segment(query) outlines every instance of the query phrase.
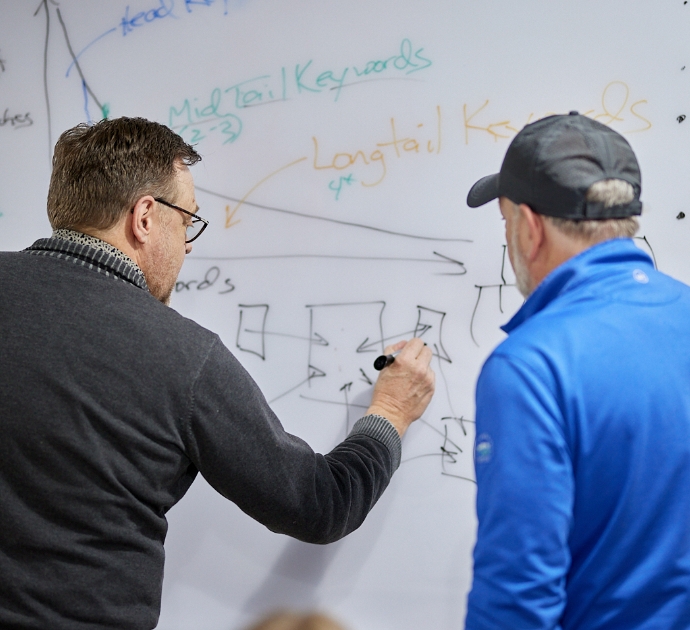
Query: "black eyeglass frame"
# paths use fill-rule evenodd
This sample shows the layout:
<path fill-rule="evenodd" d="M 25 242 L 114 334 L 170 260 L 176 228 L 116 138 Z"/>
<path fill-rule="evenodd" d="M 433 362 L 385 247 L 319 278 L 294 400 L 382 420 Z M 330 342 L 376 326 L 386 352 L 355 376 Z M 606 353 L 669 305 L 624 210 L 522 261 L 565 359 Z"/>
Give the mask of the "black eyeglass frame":
<path fill-rule="evenodd" d="M 170 203 L 166 201 L 161 198 L 154 198 L 155 201 L 174 209 L 178 210 L 192 217 L 193 223 L 202 222 L 203 224 L 198 234 L 197 234 L 192 238 L 184 242 L 186 243 L 190 243 L 197 239 L 204 231 L 209 224 L 209 221 L 201 217 L 197 214 L 191 212 L 185 209 Z"/>

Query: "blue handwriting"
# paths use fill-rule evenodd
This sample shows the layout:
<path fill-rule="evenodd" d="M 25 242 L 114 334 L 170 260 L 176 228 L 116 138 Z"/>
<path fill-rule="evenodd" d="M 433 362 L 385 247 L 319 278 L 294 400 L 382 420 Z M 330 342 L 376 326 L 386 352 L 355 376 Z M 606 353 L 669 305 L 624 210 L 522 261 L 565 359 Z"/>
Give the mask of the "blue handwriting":
<path fill-rule="evenodd" d="M 329 188 L 336 193 L 335 197 L 336 202 L 338 199 L 344 183 L 348 185 L 352 185 L 356 181 L 353 177 L 353 175 L 351 172 L 348 176 L 340 176 L 339 180 L 332 180 L 328 185 Z"/>
<path fill-rule="evenodd" d="M 223 143 L 234 142 L 241 133 L 243 121 L 231 110 L 239 110 L 308 94 L 332 92 L 334 101 L 338 101 L 344 87 L 386 74 L 386 78 L 404 77 L 428 68 L 434 63 L 425 55 L 423 47 L 414 47 L 410 39 L 404 37 L 396 54 L 368 61 L 361 65 L 353 65 L 337 69 L 318 68 L 313 59 L 290 66 L 283 66 L 278 73 L 261 75 L 243 80 L 226 87 L 215 87 L 204 101 L 204 106 L 198 106 L 199 98 L 185 98 L 180 105 L 174 105 L 169 108 L 169 126 L 174 129 L 183 129 L 190 138 L 189 142 L 199 142 L 208 136 L 207 129 L 198 126 L 224 120 L 230 124 L 213 128 L 224 134 Z M 211 2 L 214 0 L 194 0 L 195 3 Z"/>
<path fill-rule="evenodd" d="M 168 17 L 176 17 L 172 12 L 174 5 L 174 0 L 159 0 L 159 6 L 148 10 L 139 12 L 132 17 L 129 14 L 130 9 L 129 4 L 125 10 L 125 14 L 122 18 L 120 24 L 123 36 L 127 35 L 136 29 L 154 21 Z"/>

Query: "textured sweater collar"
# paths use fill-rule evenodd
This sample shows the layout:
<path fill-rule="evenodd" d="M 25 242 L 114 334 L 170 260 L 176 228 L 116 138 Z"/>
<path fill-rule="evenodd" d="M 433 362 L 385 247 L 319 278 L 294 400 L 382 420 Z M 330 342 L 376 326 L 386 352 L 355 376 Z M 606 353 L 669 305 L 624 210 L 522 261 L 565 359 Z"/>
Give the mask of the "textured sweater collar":
<path fill-rule="evenodd" d="M 57 230 L 52 237 L 38 240 L 24 251 L 30 254 L 43 255 L 64 259 L 88 268 L 104 275 L 130 283 L 140 288 L 149 291 L 144 274 L 132 259 L 115 247 L 99 239 L 71 230 Z"/>

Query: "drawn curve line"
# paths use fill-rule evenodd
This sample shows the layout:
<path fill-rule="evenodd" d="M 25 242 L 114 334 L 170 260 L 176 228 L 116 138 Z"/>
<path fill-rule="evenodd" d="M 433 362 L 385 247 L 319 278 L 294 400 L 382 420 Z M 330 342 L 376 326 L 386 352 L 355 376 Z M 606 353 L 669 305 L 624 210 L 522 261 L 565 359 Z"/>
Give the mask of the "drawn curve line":
<path fill-rule="evenodd" d="M 245 202 L 248 197 L 258 188 L 269 179 L 281 172 L 303 161 L 307 160 L 307 157 L 305 156 L 294 161 L 282 167 L 271 173 L 262 179 L 253 187 L 249 190 L 241 200 L 239 200 L 238 204 L 233 211 L 233 216 Z M 203 190 L 200 187 L 199 190 Z M 203 192 L 209 192 L 208 190 Z"/>
<path fill-rule="evenodd" d="M 65 23 L 63 19 L 59 8 L 57 8 L 56 13 L 64 34 L 65 42 L 68 49 L 69 53 L 73 60 L 84 87 L 88 93 L 93 99 L 101 112 L 103 116 L 103 106 L 97 98 L 86 81 L 79 63 L 78 62 L 72 47 L 67 31 Z"/>
<path fill-rule="evenodd" d="M 472 239 L 458 238 L 447 238 L 423 236 L 401 232 L 394 231 L 363 224 L 314 215 L 260 204 L 252 202 L 246 201 L 249 193 L 241 200 L 202 187 L 196 186 L 196 190 L 225 200 L 246 205 L 257 208 L 320 221 L 375 231 L 392 235 L 421 240 L 445 242 L 459 242 L 472 243 Z M 250 193 L 259 185 L 257 184 Z M 271 175 L 276 175 L 277 171 Z"/>
<path fill-rule="evenodd" d="M 87 45 L 78 53 L 74 56 L 72 61 L 68 67 L 66 72 L 65 77 L 69 77 L 71 71 L 73 67 L 75 67 L 79 59 L 86 51 L 88 49 L 97 42 L 104 37 L 116 31 L 118 27 L 114 27 L 99 36 L 94 40 Z"/>

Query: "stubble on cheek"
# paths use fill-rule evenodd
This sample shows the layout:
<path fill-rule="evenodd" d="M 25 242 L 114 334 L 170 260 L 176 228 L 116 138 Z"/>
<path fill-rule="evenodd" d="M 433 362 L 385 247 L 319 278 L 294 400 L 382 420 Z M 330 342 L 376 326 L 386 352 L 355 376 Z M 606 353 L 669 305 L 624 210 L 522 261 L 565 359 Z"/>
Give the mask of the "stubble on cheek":
<path fill-rule="evenodd" d="M 174 247 L 175 234 L 166 231 L 153 257 L 152 263 L 146 277 L 150 293 L 158 300 L 167 306 L 170 305 L 171 298 L 184 258 L 184 249 L 181 254 L 178 248 Z"/>
<path fill-rule="evenodd" d="M 510 253 L 511 264 L 515 273 L 517 288 L 525 299 L 531 294 L 529 275 L 527 271 L 527 266 L 519 247 L 517 226 L 513 224 L 511 231 L 509 235 Z"/>

